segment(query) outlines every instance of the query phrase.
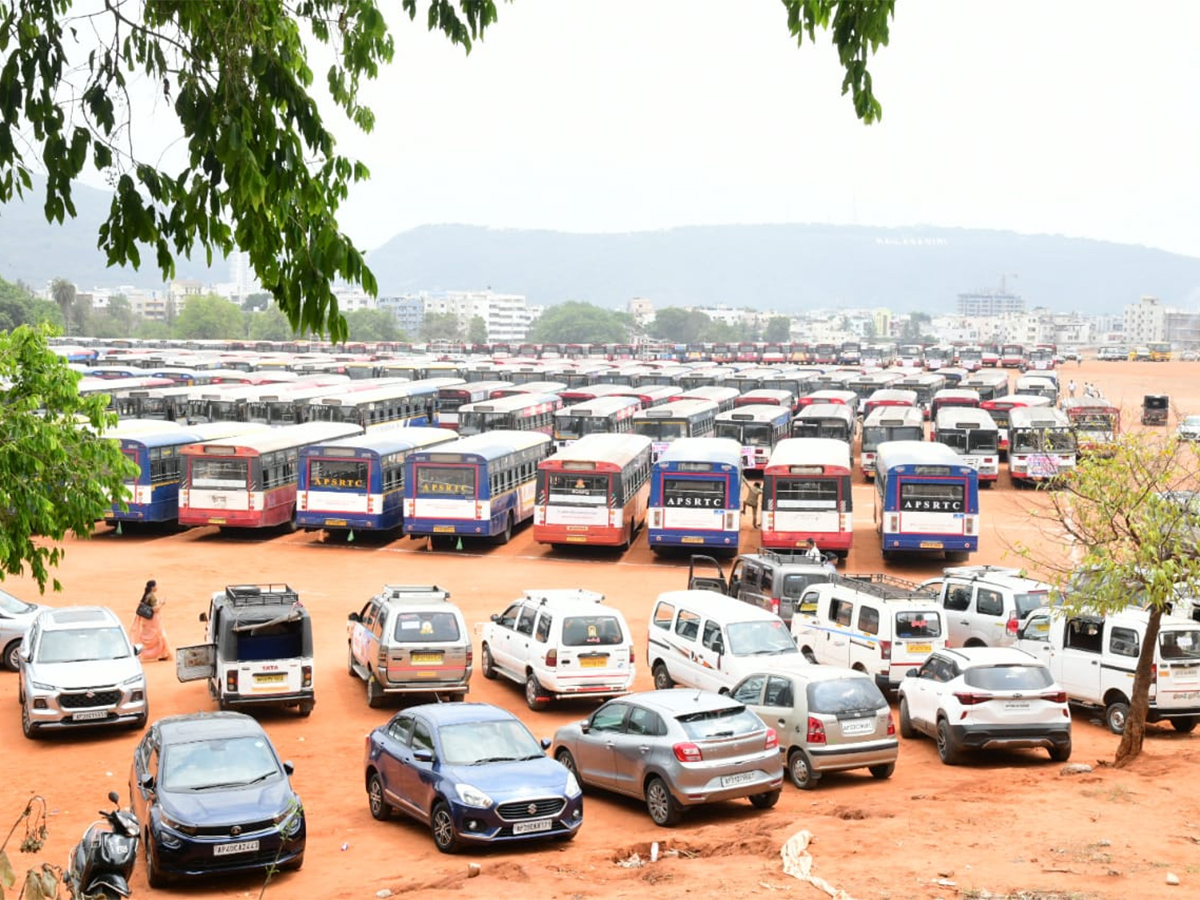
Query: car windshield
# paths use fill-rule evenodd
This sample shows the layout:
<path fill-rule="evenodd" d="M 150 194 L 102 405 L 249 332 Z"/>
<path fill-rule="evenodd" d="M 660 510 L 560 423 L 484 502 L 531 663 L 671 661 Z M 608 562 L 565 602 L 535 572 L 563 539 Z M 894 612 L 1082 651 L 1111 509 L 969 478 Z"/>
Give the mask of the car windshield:
<path fill-rule="evenodd" d="M 887 702 L 878 687 L 868 678 L 838 678 L 810 683 L 807 688 L 809 711 L 836 715 L 887 708 Z"/>
<path fill-rule="evenodd" d="M 32 604 L 27 603 L 3 591 L 0 591 L 0 612 L 12 615 L 16 615 L 33 611 L 36 607 Z"/>
<path fill-rule="evenodd" d="M 44 632 L 38 646 L 36 661 L 40 663 L 61 663 L 85 661 L 100 661 L 125 658 L 131 655 L 130 645 L 120 627 L 50 630 Z"/>
<path fill-rule="evenodd" d="M 266 737 L 256 735 L 171 744 L 164 748 L 161 769 L 160 786 L 165 791 L 199 791 L 235 788 L 262 783 L 281 776 L 283 771 Z"/>
<path fill-rule="evenodd" d="M 439 731 L 443 763 L 450 765 L 475 765 L 491 762 L 502 762 L 540 758 L 545 755 L 541 747 L 526 727 L 517 720 L 496 720 L 480 722 L 471 722 L 442 726 Z"/>
<path fill-rule="evenodd" d="M 1007 665 L 983 666 L 968 668 L 964 674 L 964 681 L 969 687 L 993 691 L 1042 690 L 1054 683 L 1049 669 L 1044 666 L 1017 664 Z"/>
<path fill-rule="evenodd" d="M 1187 427 L 1193 427 L 1200 428 L 1200 416 L 1190 415 L 1184 418 L 1181 425 Z"/>
<path fill-rule="evenodd" d="M 763 730 L 764 724 L 755 713 L 743 706 L 729 706 L 721 709 L 690 713 L 676 717 L 688 737 L 694 740 L 728 737 L 749 734 Z"/>
<path fill-rule="evenodd" d="M 761 620 L 756 621 L 730 623 L 727 628 L 729 643 L 729 652 L 736 656 L 793 654 L 800 652 L 782 620 Z"/>

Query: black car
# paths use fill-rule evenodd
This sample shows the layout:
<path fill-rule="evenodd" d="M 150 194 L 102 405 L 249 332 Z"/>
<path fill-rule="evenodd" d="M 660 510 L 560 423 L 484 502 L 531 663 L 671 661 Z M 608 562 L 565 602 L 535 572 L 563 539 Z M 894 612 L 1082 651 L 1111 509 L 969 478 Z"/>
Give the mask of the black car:
<path fill-rule="evenodd" d="M 135 750 L 130 779 L 132 809 L 142 825 L 148 880 L 152 887 L 162 887 L 175 877 L 260 870 L 269 867 L 298 870 L 303 862 L 306 837 L 305 817 L 301 801 L 290 785 L 291 763 L 281 761 L 258 721 L 242 713 L 216 712 L 167 717 L 153 724 Z"/>

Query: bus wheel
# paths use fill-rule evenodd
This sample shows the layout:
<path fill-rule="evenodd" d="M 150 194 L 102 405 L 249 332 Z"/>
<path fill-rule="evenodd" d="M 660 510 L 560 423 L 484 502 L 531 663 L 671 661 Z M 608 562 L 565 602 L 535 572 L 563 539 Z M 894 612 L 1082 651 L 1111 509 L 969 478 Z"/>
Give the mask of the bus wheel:
<path fill-rule="evenodd" d="M 513 521 L 511 513 L 506 516 L 506 521 L 504 530 L 497 535 L 496 542 L 501 545 L 507 544 L 511 540 L 513 528 Z"/>

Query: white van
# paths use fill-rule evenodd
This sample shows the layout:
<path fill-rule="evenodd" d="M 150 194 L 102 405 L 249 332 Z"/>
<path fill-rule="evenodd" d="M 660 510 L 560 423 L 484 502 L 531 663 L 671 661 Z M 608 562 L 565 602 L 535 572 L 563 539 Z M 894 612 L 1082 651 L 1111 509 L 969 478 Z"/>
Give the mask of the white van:
<path fill-rule="evenodd" d="M 1031 613 L 1021 630 L 1017 646 L 1044 661 L 1071 701 L 1104 709 L 1105 722 L 1113 733 L 1122 733 L 1127 719 L 1134 678 L 1149 617 L 1148 611 L 1134 607 L 1106 617 L 1093 614 L 1071 614 L 1062 608 L 1042 608 Z M 1161 619 L 1155 658 L 1156 676 L 1150 690 L 1147 722 L 1168 720 L 1178 732 L 1189 733 L 1200 723 L 1200 625 L 1195 620 L 1165 614 Z"/>
<path fill-rule="evenodd" d="M 787 627 L 778 616 L 711 590 L 681 590 L 660 593 L 652 612 L 648 628 L 648 659 L 656 689 L 669 689 L 676 684 L 726 694 L 746 675 L 766 669 L 773 671 L 807 665 L 788 632 Z"/>
<path fill-rule="evenodd" d="M 895 690 L 908 672 L 921 666 L 932 652 L 946 646 L 946 632 L 940 606 L 930 592 L 920 590 L 915 583 L 883 574 L 871 576 L 836 577 L 828 584 L 813 585 L 802 594 L 791 624 L 793 638 L 804 656 L 811 662 L 846 667 L 870 674 L 882 691 Z"/>

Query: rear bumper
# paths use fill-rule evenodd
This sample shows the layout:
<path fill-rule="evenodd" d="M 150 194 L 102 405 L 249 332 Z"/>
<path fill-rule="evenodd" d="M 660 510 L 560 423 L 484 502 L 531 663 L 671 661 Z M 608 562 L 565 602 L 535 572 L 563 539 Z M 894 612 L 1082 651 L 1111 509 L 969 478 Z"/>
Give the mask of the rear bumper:
<path fill-rule="evenodd" d="M 1041 726 L 1025 724 L 1008 726 L 1002 725 L 951 725 L 950 730 L 956 744 L 965 749 L 1011 749 L 1060 747 L 1069 745 L 1071 741 L 1070 725 L 1065 723 L 1061 726 Z"/>
<path fill-rule="evenodd" d="M 847 745 L 819 748 L 810 745 L 807 750 L 814 772 L 821 773 L 846 770 L 895 763 L 898 757 L 899 740 L 875 741 L 861 745 Z"/>

